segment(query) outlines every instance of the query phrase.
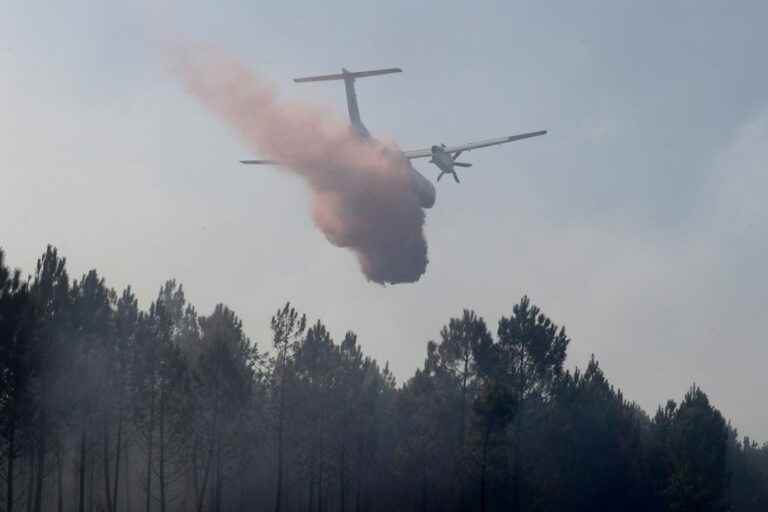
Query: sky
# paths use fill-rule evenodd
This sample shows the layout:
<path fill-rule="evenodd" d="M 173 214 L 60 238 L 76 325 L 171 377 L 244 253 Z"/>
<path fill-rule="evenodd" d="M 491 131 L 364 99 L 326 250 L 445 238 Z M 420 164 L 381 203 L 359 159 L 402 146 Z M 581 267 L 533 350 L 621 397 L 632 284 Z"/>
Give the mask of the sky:
<path fill-rule="evenodd" d="M 3 0 L 0 27 L 0 242 L 10 263 L 30 273 L 47 243 L 59 247 L 74 277 L 96 267 L 117 290 L 131 284 L 146 307 L 167 278 L 177 278 L 202 315 L 222 301 L 234 309 L 261 350 L 270 348 L 269 317 L 288 299 L 313 320 L 320 317 L 337 337 L 354 329 L 365 352 L 390 365 L 401 383 L 424 361 L 426 341 L 438 338 L 440 327 L 469 307 L 493 327 L 525 293 L 571 336 L 568 366 L 583 366 L 594 353 L 613 384 L 651 413 L 668 398 L 679 399 L 693 383 L 699 384 L 742 434 L 768 441 L 768 409 L 759 392 L 768 388 L 768 340 L 762 325 L 768 298 L 768 201 L 768 67 L 764 66 L 768 4 L 760 1 L 585 2 L 308 2 L 90 1 L 54 2 Z M 370 131 L 407 149 L 547 129 L 547 136 L 466 154 L 473 167 L 461 170 L 462 185 L 443 179 L 437 186 L 437 202 L 425 219 L 430 261 L 425 275 L 414 285 L 380 286 L 366 281 L 352 252 L 332 246 L 312 223 L 309 190 L 299 178 L 278 170 L 237 164 L 240 158 L 257 158 L 233 131 L 188 94 L 167 67 L 169 46 L 211 45 L 271 80 L 283 98 L 311 102 L 345 113 L 343 88 L 337 83 L 293 84 L 292 77 L 399 65 L 405 73 L 358 81 L 361 114 Z M 415 166 L 433 180 L 439 171 L 422 159 Z"/>

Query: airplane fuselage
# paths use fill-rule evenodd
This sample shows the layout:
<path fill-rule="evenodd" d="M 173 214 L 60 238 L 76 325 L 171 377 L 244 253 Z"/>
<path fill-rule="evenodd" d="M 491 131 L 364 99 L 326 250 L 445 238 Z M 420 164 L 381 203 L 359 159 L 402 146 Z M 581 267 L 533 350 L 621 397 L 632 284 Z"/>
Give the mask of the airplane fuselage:
<path fill-rule="evenodd" d="M 436 191 L 434 185 L 410 164 L 412 159 L 431 156 L 430 162 L 437 166 L 441 171 L 437 178 L 438 182 L 444 174 L 450 174 L 457 183 L 461 182 L 455 170 L 456 167 L 471 167 L 472 163 L 456 161 L 463 152 L 546 134 L 545 130 L 534 132 L 525 133 L 499 138 L 473 142 L 460 145 L 447 147 L 443 144 L 429 148 L 407 151 L 399 151 L 399 155 L 388 155 L 400 159 L 402 164 L 408 166 L 410 177 L 410 184 L 419 201 L 421 208 L 431 208 L 436 202 Z M 338 74 L 323 75 L 295 78 L 293 82 L 344 81 L 351 132 L 360 140 L 381 146 L 384 151 L 388 151 L 385 146 L 375 140 L 363 123 L 360 115 L 355 86 L 355 79 L 360 78 L 401 72 L 401 68 L 391 68 L 352 72 L 342 67 L 342 72 Z M 279 163 L 271 160 L 241 160 L 242 163 L 253 164 L 269 164 L 274 165 Z"/>
<path fill-rule="evenodd" d="M 373 142 L 374 140 L 370 133 L 363 123 L 360 115 L 356 93 L 354 85 L 355 81 L 355 74 L 350 72 L 343 68 L 340 78 L 344 80 L 350 125 L 353 132 L 359 138 Z M 421 207 L 427 209 L 435 205 L 436 198 L 436 191 L 434 185 L 425 177 L 413 167 L 410 161 L 405 156 L 401 154 L 402 159 L 408 166 L 410 170 L 411 185 L 418 198 Z"/>
<path fill-rule="evenodd" d="M 426 209 L 434 206 L 436 199 L 436 191 L 434 186 L 431 181 L 426 178 L 411 165 L 410 161 L 404 158 L 408 163 L 411 173 L 411 180 L 413 188 L 419 199 L 421 207 Z"/>

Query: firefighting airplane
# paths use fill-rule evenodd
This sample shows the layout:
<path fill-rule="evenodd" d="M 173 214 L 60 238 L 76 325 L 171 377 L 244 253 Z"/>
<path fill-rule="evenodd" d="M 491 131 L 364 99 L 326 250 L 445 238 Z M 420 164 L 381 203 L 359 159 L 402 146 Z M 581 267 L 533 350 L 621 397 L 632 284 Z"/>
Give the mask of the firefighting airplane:
<path fill-rule="evenodd" d="M 450 174 L 457 183 L 460 183 L 454 167 L 469 167 L 473 164 L 456 161 L 463 152 L 486 147 L 497 145 L 546 134 L 545 130 L 515 135 L 452 146 L 441 145 L 434 145 L 428 148 L 406 151 L 402 151 L 402 158 L 409 160 L 430 157 L 429 162 L 437 166 L 440 171 L 437 181 L 445 174 Z M 342 73 L 293 79 L 297 83 L 306 82 L 343 80 L 345 85 L 348 111 L 352 130 L 362 139 L 372 139 L 371 135 L 363 123 L 360 116 L 355 88 L 355 79 L 360 78 L 402 72 L 401 68 L 390 68 L 356 72 L 350 72 L 342 67 Z M 436 196 L 435 189 L 431 182 L 415 169 L 410 163 L 412 185 L 423 208 L 430 208 L 434 205 Z M 279 165 L 279 162 L 271 160 L 240 160 L 244 164 L 256 164 Z"/>

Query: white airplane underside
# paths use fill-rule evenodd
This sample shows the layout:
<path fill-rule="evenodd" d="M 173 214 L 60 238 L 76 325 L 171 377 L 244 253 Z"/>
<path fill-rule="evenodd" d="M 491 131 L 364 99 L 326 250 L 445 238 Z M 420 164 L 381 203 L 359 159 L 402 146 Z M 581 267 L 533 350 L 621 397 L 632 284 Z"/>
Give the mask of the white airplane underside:
<path fill-rule="evenodd" d="M 409 161 L 413 188 L 416 193 L 423 208 L 430 208 L 435 204 L 436 192 L 433 184 L 410 164 L 410 160 L 421 158 L 430 157 L 429 162 L 435 164 L 440 171 L 437 180 L 441 179 L 443 175 L 450 174 L 458 184 L 459 180 L 454 167 L 469 167 L 473 164 L 456 161 L 463 152 L 505 143 L 546 134 L 545 130 L 480 141 L 455 146 L 435 145 L 428 148 L 406 151 L 402 151 L 402 157 Z M 294 79 L 297 83 L 306 82 L 343 80 L 345 85 L 347 104 L 351 127 L 355 134 L 362 139 L 373 139 L 363 123 L 360 115 L 354 83 L 355 79 L 386 74 L 403 72 L 400 68 L 390 68 L 356 72 L 350 72 L 342 67 L 342 73 L 307 77 Z M 244 164 L 256 164 L 279 165 L 279 162 L 271 160 L 240 160 Z"/>

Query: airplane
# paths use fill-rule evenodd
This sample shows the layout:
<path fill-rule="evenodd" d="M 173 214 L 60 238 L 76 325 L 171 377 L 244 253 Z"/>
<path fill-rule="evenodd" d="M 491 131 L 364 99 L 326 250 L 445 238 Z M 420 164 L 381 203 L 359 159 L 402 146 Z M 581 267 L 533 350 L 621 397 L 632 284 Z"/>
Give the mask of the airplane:
<path fill-rule="evenodd" d="M 436 192 L 432 183 L 413 167 L 410 161 L 416 159 L 430 157 L 429 162 L 437 166 L 440 171 L 437 181 L 444 175 L 449 173 L 458 184 L 460 182 L 455 167 L 469 167 L 473 164 L 457 161 L 458 157 L 464 152 L 546 134 L 547 130 L 542 130 L 504 137 L 473 142 L 454 146 L 434 145 L 429 148 L 405 151 L 401 153 L 402 158 L 407 160 L 411 171 L 411 181 L 420 203 L 423 208 L 430 208 L 435 204 Z M 355 79 L 402 72 L 401 68 L 390 68 L 353 72 L 342 67 L 342 73 L 336 74 L 313 76 L 293 79 L 295 83 L 343 80 L 345 85 L 347 105 L 351 128 L 356 135 L 364 140 L 373 139 L 361 119 L 355 87 Z M 279 162 L 272 160 L 240 160 L 244 164 L 279 165 Z"/>

